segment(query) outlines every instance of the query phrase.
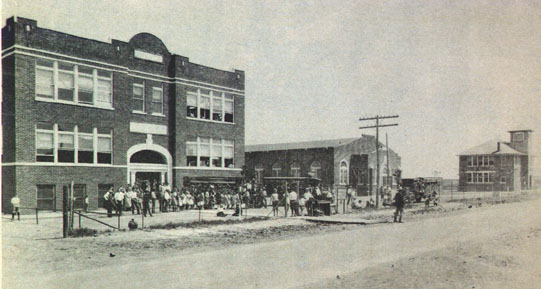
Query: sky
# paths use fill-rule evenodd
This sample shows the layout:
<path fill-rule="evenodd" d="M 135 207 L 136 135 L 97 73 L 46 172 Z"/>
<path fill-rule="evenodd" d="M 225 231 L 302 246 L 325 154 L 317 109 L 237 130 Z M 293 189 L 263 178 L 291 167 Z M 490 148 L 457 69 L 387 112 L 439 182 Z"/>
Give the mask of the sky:
<path fill-rule="evenodd" d="M 398 123 L 398 126 L 380 129 L 382 140 L 388 134 L 390 148 L 401 154 L 403 175 L 407 177 L 439 175 L 448 178 L 458 178 L 458 153 L 491 139 L 509 140 L 508 129 L 533 129 L 534 154 L 539 152 L 541 119 L 541 1 L 418 1 L 414 0 L 398 1 L 253 1 L 163 1 L 53 1 L 3 0 L 2 19 L 15 15 L 38 20 L 38 26 L 97 40 L 108 42 L 112 39 L 126 41 L 139 32 L 149 32 L 161 39 L 172 53 L 189 57 L 191 62 L 227 70 L 239 69 L 245 71 L 246 144 L 272 143 L 355 137 L 365 134 L 375 134 L 375 129 L 358 129 L 374 123 L 358 119 L 378 115 L 400 115 L 382 123 Z"/>

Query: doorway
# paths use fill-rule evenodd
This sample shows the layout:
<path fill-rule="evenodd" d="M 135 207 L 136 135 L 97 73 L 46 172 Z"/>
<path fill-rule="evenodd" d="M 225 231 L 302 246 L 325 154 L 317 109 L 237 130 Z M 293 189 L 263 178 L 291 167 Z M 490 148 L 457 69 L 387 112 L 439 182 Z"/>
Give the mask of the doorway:
<path fill-rule="evenodd" d="M 158 183 L 162 182 L 161 181 L 161 173 L 159 172 L 136 172 L 135 176 L 136 180 L 138 183 L 142 183 L 144 181 L 149 181 L 150 184 L 153 184 L 155 180 Z"/>

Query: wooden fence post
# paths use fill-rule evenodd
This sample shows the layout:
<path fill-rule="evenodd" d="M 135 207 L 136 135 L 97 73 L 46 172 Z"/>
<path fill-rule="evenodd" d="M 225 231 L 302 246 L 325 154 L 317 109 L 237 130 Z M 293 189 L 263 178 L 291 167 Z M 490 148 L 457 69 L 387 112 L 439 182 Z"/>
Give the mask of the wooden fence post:
<path fill-rule="evenodd" d="M 63 238 L 66 238 L 68 234 L 68 229 L 69 225 L 68 218 L 68 192 L 67 190 L 63 190 L 63 233 Z"/>

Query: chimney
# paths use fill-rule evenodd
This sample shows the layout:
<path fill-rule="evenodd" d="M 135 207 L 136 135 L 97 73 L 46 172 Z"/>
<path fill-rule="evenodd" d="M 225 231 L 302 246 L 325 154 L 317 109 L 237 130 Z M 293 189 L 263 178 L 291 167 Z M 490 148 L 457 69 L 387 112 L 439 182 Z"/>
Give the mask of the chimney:
<path fill-rule="evenodd" d="M 512 130 L 514 131 L 509 131 L 510 135 L 510 141 L 509 145 L 514 149 L 520 152 L 527 154 L 529 154 L 529 143 L 530 133 L 534 132 L 531 130 Z"/>

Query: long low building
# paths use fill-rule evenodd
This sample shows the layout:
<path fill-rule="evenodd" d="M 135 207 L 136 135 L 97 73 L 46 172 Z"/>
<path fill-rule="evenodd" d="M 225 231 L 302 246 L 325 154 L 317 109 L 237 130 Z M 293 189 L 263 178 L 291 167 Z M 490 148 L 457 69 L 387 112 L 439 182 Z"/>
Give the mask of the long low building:
<path fill-rule="evenodd" d="M 74 182 L 76 204 L 80 204 L 84 195 L 88 193 L 90 209 L 100 206 L 103 200 L 102 195 L 113 185 L 117 187 L 140 180 L 163 182 L 176 186 L 181 186 L 185 177 L 208 177 L 239 178 L 244 164 L 244 71 L 225 71 L 193 63 L 186 57 L 171 53 L 160 39 L 150 33 L 141 33 L 134 36 L 127 42 L 116 40 L 106 43 L 39 27 L 37 21 L 18 17 L 10 17 L 2 30 L 3 98 L 2 115 L 3 137 L 2 172 L 2 196 L 4 213 L 10 208 L 10 198 L 16 193 L 20 196 L 22 207 L 44 210 L 60 209 L 62 205 L 62 193 L 70 183 Z"/>
<path fill-rule="evenodd" d="M 331 185 L 341 187 L 349 186 L 355 188 L 359 196 L 366 196 L 375 192 L 376 184 L 376 158 L 376 144 L 375 137 L 370 135 L 364 135 L 360 138 L 351 138 L 289 143 L 245 145 L 245 161 L 247 169 L 254 172 L 256 182 L 261 183 L 264 177 L 281 177 L 290 176 L 294 177 L 311 176 L 321 180 L 322 185 L 327 186 Z M 380 142 L 380 183 L 384 186 L 390 185 L 395 179 L 392 175 L 401 169 L 401 159 L 398 154 L 391 150 L 387 151 Z M 390 168 L 390 177 L 387 179 L 387 163 Z M 387 154 L 389 158 L 388 163 Z"/>

